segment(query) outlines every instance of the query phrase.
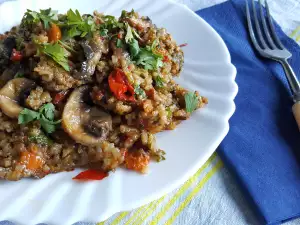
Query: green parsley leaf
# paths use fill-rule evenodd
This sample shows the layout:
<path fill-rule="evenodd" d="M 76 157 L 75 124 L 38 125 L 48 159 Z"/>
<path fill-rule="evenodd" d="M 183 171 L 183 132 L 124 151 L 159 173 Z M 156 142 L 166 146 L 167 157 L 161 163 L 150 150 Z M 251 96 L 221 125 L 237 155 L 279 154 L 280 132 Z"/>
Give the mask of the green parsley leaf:
<path fill-rule="evenodd" d="M 121 39 L 117 39 L 116 46 L 118 48 L 123 48 L 124 46 L 123 41 Z"/>
<path fill-rule="evenodd" d="M 48 119 L 43 115 L 41 115 L 41 118 L 39 120 L 42 127 L 47 133 L 53 133 L 56 129 L 56 125 L 60 123 L 61 122 L 60 120 L 56 121 L 52 121 Z"/>
<path fill-rule="evenodd" d="M 26 108 L 25 108 L 19 113 L 18 120 L 18 124 L 26 124 L 30 122 L 38 119 L 39 117 L 39 113 Z"/>
<path fill-rule="evenodd" d="M 67 18 L 69 26 L 70 25 L 78 25 L 82 24 L 83 20 L 78 10 L 75 10 L 75 12 L 71 9 L 69 9 L 67 13 Z"/>
<path fill-rule="evenodd" d="M 68 62 L 68 58 L 69 54 L 67 50 L 57 43 L 53 43 L 55 44 L 44 44 L 40 49 L 41 52 L 50 57 L 56 62 L 63 67 L 66 71 L 70 71 L 70 68 Z"/>
<path fill-rule="evenodd" d="M 52 103 L 46 103 L 48 104 L 44 104 L 39 110 L 39 113 L 44 115 L 47 119 L 52 121 L 54 119 L 54 115 L 55 107 Z"/>
<path fill-rule="evenodd" d="M 129 48 L 131 57 L 133 57 L 133 58 L 137 56 L 139 54 L 140 50 L 138 42 L 136 39 L 132 39 L 134 40 L 129 44 Z"/>
<path fill-rule="evenodd" d="M 108 29 L 104 29 L 106 28 L 100 30 L 100 36 L 105 37 L 109 36 L 108 35 Z"/>
<path fill-rule="evenodd" d="M 48 103 L 44 105 L 39 109 L 39 112 L 33 111 L 29 109 L 26 108 L 21 111 L 18 117 L 18 123 L 21 124 L 26 124 L 33 121 L 38 120 L 39 120 L 40 123 L 42 128 L 43 128 L 46 133 L 52 133 L 55 131 L 56 127 L 61 121 L 61 120 L 54 121 L 54 112 L 55 108 L 53 104 L 52 103 Z"/>
<path fill-rule="evenodd" d="M 31 142 L 32 142 L 43 145 L 50 145 L 54 142 L 50 139 L 41 131 L 40 134 L 33 136 L 29 136 L 28 140 Z"/>
<path fill-rule="evenodd" d="M 160 67 L 163 66 L 162 58 L 159 56 L 155 54 L 150 50 L 147 47 L 142 49 L 141 48 L 140 52 L 137 57 L 137 61 L 136 64 L 139 65 L 143 65 L 145 70 L 156 70 Z"/>
<path fill-rule="evenodd" d="M 141 40 L 141 37 L 139 35 L 135 30 L 136 29 L 132 29 L 132 31 L 135 37 Z"/>
<path fill-rule="evenodd" d="M 46 30 L 49 29 L 50 26 L 48 25 L 52 22 L 58 21 L 57 20 L 57 13 L 56 11 L 52 11 L 50 7 L 49 9 L 41 10 L 39 11 L 41 12 L 32 11 L 28 9 L 24 16 L 24 20 L 26 24 L 37 23 L 41 21 L 42 22 L 43 22 L 44 27 Z"/>
<path fill-rule="evenodd" d="M 146 96 L 146 93 L 145 92 L 139 85 L 135 85 L 134 90 L 135 94 L 143 98 L 147 97 Z"/>
<path fill-rule="evenodd" d="M 127 28 L 127 32 L 125 38 L 125 42 L 128 43 L 132 42 L 134 38 L 133 35 L 131 27 L 130 28 L 129 24 L 126 24 Z"/>
<path fill-rule="evenodd" d="M 78 10 L 75 10 L 75 13 L 71 8 L 67 13 L 67 25 L 70 26 L 67 32 L 67 34 L 69 37 L 70 38 L 77 36 L 84 37 L 92 32 L 96 30 L 96 26 L 94 22 L 93 17 L 89 15 L 90 16 L 85 17 L 85 19 L 81 16 Z"/>
<path fill-rule="evenodd" d="M 20 72 L 17 72 L 14 77 L 15 78 L 23 78 L 24 76 L 24 74 Z"/>
<path fill-rule="evenodd" d="M 186 111 L 190 113 L 194 111 L 197 107 L 199 102 L 199 98 L 197 96 L 195 92 L 189 92 L 184 95 L 184 96 L 186 108 Z"/>
<path fill-rule="evenodd" d="M 159 76 L 157 76 L 154 78 L 155 84 L 155 86 L 160 88 L 164 87 L 164 84 L 165 82 L 163 78 Z"/>
<path fill-rule="evenodd" d="M 156 48 L 159 42 L 159 40 L 157 39 L 155 39 L 152 44 L 151 46 L 151 50 L 154 51 Z"/>
<path fill-rule="evenodd" d="M 72 38 L 76 36 L 80 36 L 82 32 L 78 30 L 76 26 L 73 26 L 71 29 L 67 30 L 67 34 L 69 38 Z"/>

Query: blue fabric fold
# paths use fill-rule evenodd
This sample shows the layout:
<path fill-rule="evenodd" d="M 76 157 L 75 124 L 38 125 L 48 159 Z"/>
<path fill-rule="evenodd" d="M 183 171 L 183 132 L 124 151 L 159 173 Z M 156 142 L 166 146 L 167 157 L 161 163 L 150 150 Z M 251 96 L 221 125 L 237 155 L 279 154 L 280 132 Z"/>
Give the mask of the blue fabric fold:
<path fill-rule="evenodd" d="M 236 81 L 239 87 L 239 92 L 235 100 L 236 106 L 236 112 L 230 120 L 230 129 L 229 133 L 217 150 L 225 163 L 237 179 L 263 224 L 277 224 L 300 216 L 300 134 L 291 110 L 292 104 L 291 95 L 283 69 L 278 63 L 262 58 L 256 54 L 251 44 L 247 30 L 245 14 L 245 1 L 233 0 L 216 6 L 196 12 L 212 26 L 218 32 L 225 42 L 231 54 L 232 62 L 237 67 L 237 74 Z M 284 33 L 276 23 L 276 31 L 280 39 L 293 56 L 289 61 L 296 74 L 300 76 L 300 47 Z"/>

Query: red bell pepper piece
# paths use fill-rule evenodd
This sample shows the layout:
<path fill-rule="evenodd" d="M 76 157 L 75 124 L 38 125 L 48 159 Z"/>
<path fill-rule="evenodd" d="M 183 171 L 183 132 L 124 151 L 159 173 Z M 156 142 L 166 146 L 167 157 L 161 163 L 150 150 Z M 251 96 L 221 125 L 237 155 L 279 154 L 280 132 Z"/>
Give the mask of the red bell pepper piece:
<path fill-rule="evenodd" d="M 54 98 L 53 103 L 56 104 L 58 104 L 65 99 L 65 98 L 68 93 L 68 91 L 62 91 L 58 93 L 54 96 Z"/>
<path fill-rule="evenodd" d="M 22 60 L 23 56 L 20 51 L 18 51 L 15 49 L 13 49 L 10 60 L 15 62 L 20 61 Z"/>
<path fill-rule="evenodd" d="M 100 170 L 89 169 L 87 170 L 82 172 L 77 175 L 77 176 L 72 179 L 74 180 L 101 180 L 108 176 L 108 173 Z"/>
<path fill-rule="evenodd" d="M 115 69 L 109 76 L 108 81 L 111 92 L 113 93 L 118 100 L 126 101 L 130 101 L 132 102 L 136 101 L 134 95 L 134 89 L 130 83 L 128 81 L 124 73 L 121 69 Z"/>

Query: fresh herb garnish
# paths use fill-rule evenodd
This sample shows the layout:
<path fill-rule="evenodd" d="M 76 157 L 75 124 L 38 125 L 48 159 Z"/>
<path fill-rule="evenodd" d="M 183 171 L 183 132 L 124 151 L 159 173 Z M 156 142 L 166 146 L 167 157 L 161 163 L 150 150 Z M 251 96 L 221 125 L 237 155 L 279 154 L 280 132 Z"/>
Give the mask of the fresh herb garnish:
<path fill-rule="evenodd" d="M 145 92 L 139 85 L 135 85 L 134 90 L 135 94 L 143 98 L 147 97 L 146 96 L 146 93 Z"/>
<path fill-rule="evenodd" d="M 53 104 L 51 103 L 47 103 L 40 108 L 38 112 L 25 108 L 21 111 L 18 117 L 18 123 L 21 124 L 26 124 L 33 121 L 38 120 L 46 133 L 53 133 L 55 130 L 57 125 L 61 122 L 60 120 L 56 121 L 54 121 L 54 112 L 55 108 Z"/>
<path fill-rule="evenodd" d="M 130 28 L 129 24 L 126 24 L 127 32 L 126 31 L 125 42 L 127 43 L 131 43 L 133 40 L 134 39 L 131 27 Z"/>
<path fill-rule="evenodd" d="M 100 30 L 106 29 L 110 31 L 111 30 L 115 28 L 125 29 L 124 28 L 124 23 L 118 22 L 118 21 L 115 17 L 110 15 L 107 15 L 102 18 L 104 23 L 103 22 L 100 26 Z"/>
<path fill-rule="evenodd" d="M 82 32 L 79 30 L 78 30 L 76 26 L 74 26 L 68 30 L 67 31 L 67 36 L 70 38 L 72 38 L 76 36 L 80 36 Z"/>
<path fill-rule="evenodd" d="M 196 96 L 196 92 L 189 92 L 184 95 L 184 96 L 186 108 L 186 111 L 189 113 L 193 112 L 197 107 L 199 102 L 199 99 L 197 95 Z"/>
<path fill-rule="evenodd" d="M 26 124 L 30 122 L 38 119 L 39 117 L 39 113 L 35 111 L 25 108 L 20 112 L 20 113 L 18 117 L 18 124 Z"/>
<path fill-rule="evenodd" d="M 165 83 L 164 79 L 160 76 L 156 76 L 154 79 L 155 83 L 155 86 L 160 88 L 164 87 L 164 83 Z"/>
<path fill-rule="evenodd" d="M 159 42 L 159 40 L 157 39 L 155 39 L 152 44 L 151 46 L 151 50 L 154 51 L 155 51 L 156 48 Z"/>
<path fill-rule="evenodd" d="M 20 72 L 17 72 L 14 77 L 15 78 L 23 78 L 24 76 L 24 74 Z"/>
<path fill-rule="evenodd" d="M 104 28 L 105 29 L 101 29 L 100 32 L 100 36 L 104 37 L 108 37 L 108 29 Z"/>
<path fill-rule="evenodd" d="M 136 64 L 144 66 L 144 69 L 149 70 L 157 70 L 158 68 L 163 66 L 162 57 L 152 52 L 152 50 L 146 47 L 147 48 L 142 48 L 136 58 L 137 58 Z"/>
<path fill-rule="evenodd" d="M 135 12 L 133 8 L 130 12 L 125 11 L 127 10 L 122 10 L 121 17 L 121 18 L 125 18 L 134 16 Z"/>
<path fill-rule="evenodd" d="M 27 11 L 24 16 L 23 20 L 25 23 L 26 24 L 37 23 L 41 21 L 43 23 L 44 27 L 46 30 L 49 29 L 49 24 L 52 22 L 56 22 L 57 20 L 57 13 L 56 11 L 52 11 L 50 7 L 49 9 L 41 10 L 38 12 L 27 9 Z"/>
<path fill-rule="evenodd" d="M 116 46 L 118 48 L 123 48 L 124 46 L 123 41 L 121 39 L 117 39 Z"/>
<path fill-rule="evenodd" d="M 138 42 L 135 38 L 129 45 L 129 48 L 131 57 L 133 57 L 133 58 L 137 56 L 139 54 L 140 50 Z"/>
<path fill-rule="evenodd" d="M 39 45 L 39 52 L 41 52 L 50 57 L 56 62 L 63 67 L 66 71 L 70 71 L 70 68 L 68 63 L 68 59 L 69 53 L 67 50 L 57 43 L 53 43 L 55 44 L 45 44 Z"/>
<path fill-rule="evenodd" d="M 67 34 L 69 38 L 71 38 L 77 36 L 84 37 L 88 34 L 96 30 L 96 26 L 92 17 L 93 16 L 86 16 L 88 17 L 84 19 L 80 14 L 78 10 L 75 10 L 75 13 L 71 8 L 67 13 L 67 26 L 69 26 L 69 29 L 67 30 Z"/>

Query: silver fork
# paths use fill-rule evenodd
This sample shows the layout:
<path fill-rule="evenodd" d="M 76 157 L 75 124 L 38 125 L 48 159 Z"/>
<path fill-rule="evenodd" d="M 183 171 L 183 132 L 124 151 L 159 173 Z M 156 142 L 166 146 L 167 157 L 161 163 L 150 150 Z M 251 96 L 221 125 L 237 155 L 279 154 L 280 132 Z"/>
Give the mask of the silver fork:
<path fill-rule="evenodd" d="M 300 85 L 298 80 L 291 66 L 287 61 L 292 55 L 283 45 L 277 36 L 275 32 L 274 26 L 272 20 L 267 0 L 265 0 L 266 18 L 264 16 L 263 11 L 263 7 L 260 0 L 259 0 L 260 14 L 260 18 L 261 22 L 259 22 L 258 15 L 255 6 L 254 0 L 252 0 L 252 4 L 254 21 L 256 33 L 256 35 L 253 27 L 249 8 L 248 4 L 248 0 L 246 0 L 246 10 L 248 26 L 250 36 L 253 44 L 258 53 L 262 56 L 266 58 L 274 60 L 278 62 L 283 66 L 285 73 L 287 79 L 291 90 L 294 103 L 292 110 L 300 130 Z"/>

